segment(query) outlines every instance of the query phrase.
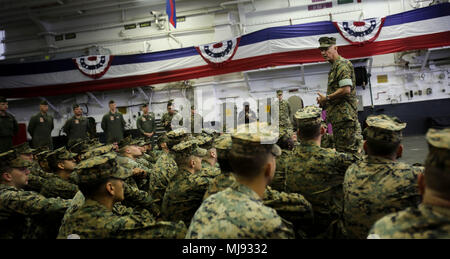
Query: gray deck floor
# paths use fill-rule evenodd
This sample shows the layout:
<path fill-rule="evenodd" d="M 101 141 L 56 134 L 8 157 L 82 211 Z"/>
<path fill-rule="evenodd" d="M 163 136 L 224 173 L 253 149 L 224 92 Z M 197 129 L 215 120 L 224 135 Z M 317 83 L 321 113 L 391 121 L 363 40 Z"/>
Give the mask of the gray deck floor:
<path fill-rule="evenodd" d="M 418 135 L 416 136 L 408 136 L 404 137 L 402 141 L 403 147 L 403 157 L 398 160 L 409 164 L 419 163 L 424 164 L 426 157 L 428 153 L 428 145 L 424 135 Z"/>

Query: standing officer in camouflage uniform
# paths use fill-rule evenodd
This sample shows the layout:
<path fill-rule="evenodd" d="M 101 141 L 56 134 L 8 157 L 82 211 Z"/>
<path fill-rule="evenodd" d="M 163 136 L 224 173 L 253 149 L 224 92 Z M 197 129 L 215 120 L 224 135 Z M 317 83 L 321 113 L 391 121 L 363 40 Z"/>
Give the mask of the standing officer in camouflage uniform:
<path fill-rule="evenodd" d="M 167 187 L 162 204 L 162 215 L 163 219 L 173 221 L 182 220 L 188 226 L 195 212 L 201 204 L 203 196 L 208 186 L 208 181 L 197 175 L 202 168 L 202 159 L 206 154 L 206 150 L 198 147 L 196 139 L 189 139 L 191 140 L 186 140 L 173 147 L 173 151 L 175 152 L 175 159 L 178 167 L 178 171 Z"/>
<path fill-rule="evenodd" d="M 190 120 L 191 126 L 191 133 L 201 133 L 203 128 L 203 117 L 199 114 L 197 113 L 194 105 L 192 105 L 191 108 L 191 116 Z"/>
<path fill-rule="evenodd" d="M 0 131 L 0 152 L 4 152 L 9 150 L 13 145 L 12 138 L 18 133 L 19 127 L 18 129 L 18 124 L 14 116 L 11 114 L 7 112 L 8 106 L 8 102 L 6 98 L 2 97 L 0 97 L 0 126 L 1 124 Z"/>
<path fill-rule="evenodd" d="M 332 37 L 321 37 L 319 40 L 320 46 L 319 48 L 323 57 L 333 65 L 328 75 L 328 80 L 327 95 L 325 96 L 320 93 L 317 99 L 318 104 L 327 111 L 327 121 L 331 122 L 333 131 L 334 141 L 336 151 L 356 154 L 360 151 L 362 144 L 361 127 L 358 121 L 355 77 L 355 73 L 351 62 L 341 57 L 337 52 L 336 39 Z"/>
<path fill-rule="evenodd" d="M 125 127 L 126 123 L 124 119 L 122 114 L 116 110 L 116 104 L 112 99 L 109 103 L 109 107 L 110 111 L 103 116 L 101 124 L 101 128 L 103 129 L 106 139 L 106 143 L 109 144 L 113 143 L 117 143 L 124 138 Z"/>
<path fill-rule="evenodd" d="M 230 187 L 223 191 L 211 196 L 205 200 L 195 214 L 187 233 L 186 238 L 197 238 L 202 239 L 219 238 L 226 239 L 240 238 L 263 239 L 272 238 L 276 239 L 285 238 L 294 238 L 295 235 L 291 224 L 280 217 L 275 210 L 264 205 L 262 201 L 266 187 L 273 178 L 275 171 L 275 157 L 281 154 L 280 148 L 275 144 L 262 144 L 276 141 L 274 137 L 270 134 L 257 133 L 253 134 L 244 133 L 232 134 L 231 165 L 237 181 Z"/>
<path fill-rule="evenodd" d="M 286 159 L 286 191 L 291 192 L 300 193 L 305 196 L 307 200 L 311 202 L 313 207 L 315 221 L 313 226 L 307 231 L 310 238 L 332 238 L 336 237 L 336 227 L 342 208 L 342 185 L 346 169 L 356 160 L 356 157 L 343 153 L 337 152 L 333 150 L 320 147 L 321 139 L 326 130 L 321 126 L 321 109 L 314 106 L 307 106 L 297 111 L 294 117 L 299 131 L 297 133 L 301 143 L 295 147 L 290 157 Z"/>
<path fill-rule="evenodd" d="M 443 130 L 429 129 L 426 136 L 429 146 L 429 152 L 425 162 L 425 170 L 424 174 L 419 174 L 418 181 L 419 191 L 422 196 L 422 203 L 417 207 L 411 207 L 399 212 L 393 213 L 386 216 L 377 221 L 371 230 L 369 238 L 396 238 L 433 239 L 437 238 L 444 239 L 450 239 L 450 127 Z"/>
<path fill-rule="evenodd" d="M 149 108 L 147 103 L 142 106 L 142 110 L 143 114 L 139 117 L 138 118 L 136 122 L 137 128 L 141 135 L 141 136 L 145 137 L 146 141 L 148 139 L 152 139 L 153 136 L 155 132 L 156 127 L 155 116 L 153 112 L 149 112 Z"/>
<path fill-rule="evenodd" d="M 51 151 L 53 148 L 51 133 L 54 127 L 53 117 L 51 115 L 47 114 L 48 110 L 48 105 L 47 101 L 43 100 L 40 104 L 40 112 L 36 114 L 31 117 L 28 126 L 28 132 L 32 138 L 31 145 L 34 148 L 38 148 L 42 146 L 48 146 Z"/>
<path fill-rule="evenodd" d="M 30 218 L 39 215 L 48 215 L 63 214 L 65 210 L 69 207 L 70 200 L 65 200 L 58 198 L 46 198 L 41 195 L 31 191 L 24 191 L 23 189 L 28 183 L 28 176 L 30 172 L 28 169 L 31 163 L 18 157 L 15 151 L 11 150 L 0 154 L 0 227 L 0 239 L 12 239 L 29 238 L 30 223 Z"/>
<path fill-rule="evenodd" d="M 67 146 L 70 147 L 79 141 L 87 139 L 89 135 L 89 122 L 87 118 L 83 116 L 83 112 L 81 107 L 77 104 L 74 104 L 73 107 L 74 116 L 68 119 L 65 123 L 62 129 L 66 134 L 68 138 Z"/>
<path fill-rule="evenodd" d="M 112 152 L 83 161 L 77 165 L 76 171 L 77 177 L 77 183 L 82 193 L 86 199 L 83 205 L 65 219 L 60 229 L 58 237 L 63 239 L 75 234 L 80 238 L 98 239 L 113 238 L 123 238 L 127 239 L 134 238 L 183 238 L 186 231 L 186 226 L 181 222 L 177 223 L 169 222 L 156 222 L 148 211 L 144 209 L 138 210 L 128 210 L 126 209 L 119 211 L 112 210 L 115 204 L 124 200 L 124 180 L 133 175 L 133 172 L 117 164 L 115 159 L 116 155 Z"/>
<path fill-rule="evenodd" d="M 175 129 L 183 125 L 183 121 L 181 116 L 178 112 L 178 111 L 174 109 L 174 104 L 172 98 L 167 104 L 167 113 L 164 113 L 161 119 L 161 123 L 163 126 L 166 132 L 170 132 L 170 131 Z M 178 126 L 174 128 L 172 126 L 172 121 L 175 117 L 174 125 L 179 119 Z"/>
<path fill-rule="evenodd" d="M 282 136 L 286 134 L 290 137 L 291 136 L 293 131 L 293 127 L 291 121 L 291 110 L 288 102 L 284 100 L 283 99 L 283 91 L 281 90 L 277 90 L 276 93 L 277 93 L 279 109 L 279 124 L 280 136 Z"/>
<path fill-rule="evenodd" d="M 406 123 L 401 122 L 398 118 L 389 116 L 384 115 L 369 116 L 366 121 L 368 126 L 364 132 L 366 140 L 364 144 L 364 149 L 368 155 L 361 161 L 350 166 L 346 172 L 343 186 L 344 194 L 344 221 L 347 236 L 351 238 L 366 238 L 371 226 L 380 218 L 389 213 L 399 211 L 411 206 L 416 206 L 420 198 L 417 188 L 417 178 L 422 168 L 414 167 L 396 160 L 401 156 L 403 148 L 401 144 L 402 134 L 402 130 L 406 127 Z"/>

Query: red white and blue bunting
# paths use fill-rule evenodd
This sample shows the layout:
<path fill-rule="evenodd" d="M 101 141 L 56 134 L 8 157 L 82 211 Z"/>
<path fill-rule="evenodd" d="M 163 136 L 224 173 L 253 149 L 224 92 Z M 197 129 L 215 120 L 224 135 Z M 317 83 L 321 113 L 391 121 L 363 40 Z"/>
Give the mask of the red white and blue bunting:
<path fill-rule="evenodd" d="M 241 37 L 237 38 L 220 42 L 208 44 L 196 47 L 197 50 L 203 59 L 209 64 L 214 65 L 218 65 L 222 64 L 231 60 L 237 51 L 240 40 Z"/>
<path fill-rule="evenodd" d="M 228 40 L 218 43 L 207 44 L 199 47 L 188 47 L 163 51 L 132 55 L 102 56 L 95 58 L 84 57 L 84 68 L 80 59 L 77 63 L 72 59 L 55 60 L 29 63 L 0 64 L 0 95 L 9 98 L 16 98 L 83 93 L 89 91 L 103 91 L 127 88 L 207 77 L 262 68 L 324 61 L 318 49 L 318 39 L 323 36 L 335 37 L 340 55 L 348 59 L 380 55 L 403 51 L 450 46 L 450 2 L 427 7 L 387 16 L 383 18 L 361 22 L 346 22 L 350 37 L 330 21 L 326 21 L 268 28 L 247 34 L 233 40 Z"/>
<path fill-rule="evenodd" d="M 374 19 L 369 19 L 362 21 L 352 21 L 334 22 L 335 25 L 342 37 L 352 44 L 361 45 L 369 43 L 374 41 L 379 35 L 384 23 L 385 18 L 372 18 Z"/>
<path fill-rule="evenodd" d="M 81 57 L 73 59 L 76 64 L 79 71 L 85 75 L 94 79 L 97 79 L 103 76 L 108 70 L 111 64 L 111 61 L 113 56 L 105 55 L 95 55 L 93 56 L 89 56 Z"/>

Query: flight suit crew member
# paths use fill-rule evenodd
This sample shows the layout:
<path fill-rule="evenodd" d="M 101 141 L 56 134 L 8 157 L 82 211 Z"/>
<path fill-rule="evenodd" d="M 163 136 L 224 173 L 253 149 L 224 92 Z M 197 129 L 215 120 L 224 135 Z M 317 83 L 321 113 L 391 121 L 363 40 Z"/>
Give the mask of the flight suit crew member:
<path fill-rule="evenodd" d="M 78 104 L 74 104 L 73 107 L 74 116 L 68 119 L 63 126 L 63 130 L 66 134 L 68 138 L 67 146 L 70 147 L 77 142 L 88 138 L 89 127 L 89 123 L 87 118 L 83 116 L 83 110 Z"/>
<path fill-rule="evenodd" d="M 105 134 L 107 144 L 117 143 L 124 138 L 125 125 L 126 123 L 124 119 L 122 114 L 116 110 L 116 104 L 112 99 L 109 103 L 109 107 L 110 111 L 104 115 L 102 119 L 101 126 Z"/>
<path fill-rule="evenodd" d="M 36 114 L 31 117 L 28 126 L 28 132 L 32 138 L 31 142 L 31 146 L 36 149 L 42 146 L 47 146 L 51 150 L 53 149 L 53 145 L 52 140 L 51 133 L 54 127 L 53 117 L 51 115 L 47 114 L 48 110 L 48 102 L 44 100 L 40 102 L 40 112 Z"/>
<path fill-rule="evenodd" d="M 0 152 L 4 152 L 10 150 L 13 145 L 13 140 L 12 142 L 13 136 L 14 136 L 18 133 L 19 127 L 18 129 L 18 124 L 14 116 L 11 114 L 7 112 L 8 106 L 8 102 L 6 98 L 2 97 L 0 97 L 0 126 L 1 124 L 0 131 Z"/>
<path fill-rule="evenodd" d="M 356 154 L 360 152 L 362 147 L 362 142 L 361 127 L 359 123 L 357 113 L 356 82 L 354 69 L 351 62 L 341 57 L 337 52 L 336 39 L 332 37 L 322 37 L 318 40 L 320 44 L 319 48 L 323 57 L 332 64 L 328 77 L 327 95 L 325 96 L 320 93 L 317 99 L 318 104 L 327 111 L 327 121 L 331 122 L 333 131 L 334 141 L 336 151 Z"/>
<path fill-rule="evenodd" d="M 28 176 L 30 172 L 28 168 L 31 164 L 31 162 L 21 159 L 14 150 L 0 154 L 0 216 L 0 239 L 16 239 L 29 238 L 26 234 L 32 226 L 28 224 L 31 217 L 39 215 L 48 215 L 63 214 L 70 204 L 70 200 L 66 200 L 58 198 L 47 198 L 33 191 L 24 191 L 23 189 L 28 183 Z"/>
<path fill-rule="evenodd" d="M 146 138 L 144 139 L 152 139 L 155 132 L 156 127 L 155 116 L 153 112 L 149 112 L 149 109 L 148 104 L 144 104 L 142 107 L 143 114 L 137 119 L 136 124 L 137 128 L 141 135 L 142 136 Z"/>
<path fill-rule="evenodd" d="M 366 121 L 368 126 L 364 131 L 366 140 L 364 144 L 364 149 L 367 154 L 362 161 L 352 164 L 347 170 L 345 176 L 343 185 L 344 197 L 344 205 L 343 216 L 346 233 L 348 238 L 366 238 L 371 226 L 379 219 L 389 213 L 399 211 L 409 207 L 414 207 L 420 202 L 420 196 L 417 186 L 417 179 L 419 174 L 423 171 L 423 167 L 415 167 L 396 160 L 401 157 L 403 148 L 401 144 L 402 134 L 402 130 L 406 127 L 406 123 L 401 122 L 398 118 L 380 114 L 382 115 L 369 116 Z"/>
<path fill-rule="evenodd" d="M 425 170 L 424 174 L 419 174 L 418 180 L 419 190 L 422 197 L 422 203 L 417 207 L 411 207 L 399 212 L 393 213 L 386 216 L 377 221 L 371 230 L 368 238 L 426 239 L 450 239 L 450 153 L 450 128 L 439 130 L 429 129 L 426 136 L 427 141 L 429 145 L 429 151 L 425 163 Z"/>

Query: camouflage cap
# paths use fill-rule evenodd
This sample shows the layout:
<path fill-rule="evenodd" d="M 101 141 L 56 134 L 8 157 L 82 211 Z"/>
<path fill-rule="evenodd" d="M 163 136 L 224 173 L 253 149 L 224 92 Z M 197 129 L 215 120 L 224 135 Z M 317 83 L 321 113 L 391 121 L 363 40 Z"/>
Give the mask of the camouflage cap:
<path fill-rule="evenodd" d="M 191 134 L 188 134 L 188 130 L 186 128 L 182 127 L 171 131 L 166 134 L 167 138 L 167 144 L 170 146 L 174 146 L 178 144 L 182 141 L 191 137 Z"/>
<path fill-rule="evenodd" d="M 322 112 L 322 109 L 318 107 L 314 106 L 310 105 L 312 106 L 307 106 L 299 110 L 295 113 L 294 118 L 297 124 L 297 125 L 302 126 L 318 124 L 322 122 L 321 116 Z"/>
<path fill-rule="evenodd" d="M 0 166 L 3 167 L 5 166 L 13 168 L 19 168 L 30 167 L 32 164 L 32 162 L 23 159 L 19 157 L 19 153 L 18 153 L 14 150 L 10 150 L 8 151 L 0 154 Z"/>
<path fill-rule="evenodd" d="M 48 155 L 53 151 L 47 150 L 43 150 L 45 151 L 40 152 L 36 154 L 35 154 L 37 158 L 37 160 L 46 160 Z"/>
<path fill-rule="evenodd" d="M 158 136 L 157 140 L 157 144 L 160 145 L 162 143 L 167 143 L 169 141 L 167 135 L 165 133 L 161 134 L 160 136 Z"/>
<path fill-rule="evenodd" d="M 46 100 L 42 100 L 40 103 L 40 105 L 48 105 L 48 102 Z"/>
<path fill-rule="evenodd" d="M 277 96 L 284 93 L 283 92 L 282 90 L 281 90 L 277 90 L 276 92 Z"/>
<path fill-rule="evenodd" d="M 2 96 L 0 96 L 0 103 L 3 103 L 8 102 L 6 98 Z"/>
<path fill-rule="evenodd" d="M 205 134 L 199 134 L 201 135 L 197 135 L 196 138 L 198 146 L 207 150 L 213 148 L 213 143 L 214 139 L 213 136 Z"/>
<path fill-rule="evenodd" d="M 69 147 L 69 151 L 74 153 L 81 154 L 87 152 L 89 150 L 90 146 L 87 141 L 88 140 L 79 140 L 79 141 Z"/>
<path fill-rule="evenodd" d="M 128 137 L 122 139 L 118 144 L 118 145 L 120 149 L 126 146 L 134 145 L 138 145 L 139 144 L 139 140 L 133 139 L 130 134 L 129 136 L 126 136 Z"/>
<path fill-rule="evenodd" d="M 14 146 L 13 149 L 19 154 L 31 154 L 36 151 L 35 150 L 35 149 L 30 148 L 29 143 L 27 142 L 25 142 L 19 145 Z"/>
<path fill-rule="evenodd" d="M 89 183 L 111 178 L 125 179 L 133 175 L 132 170 L 119 165 L 116 160 L 117 156 L 115 153 L 110 152 L 102 155 L 93 157 L 82 161 L 76 166 L 74 172 L 77 176 L 73 178 L 77 180 L 77 184 Z"/>
<path fill-rule="evenodd" d="M 111 143 L 110 145 L 107 145 L 99 147 L 93 148 L 81 155 L 81 160 L 85 160 L 93 157 L 102 155 L 113 151 L 114 147 Z"/>
<path fill-rule="evenodd" d="M 332 37 L 323 37 L 319 38 L 319 40 L 320 45 L 319 48 L 327 48 L 331 46 L 336 44 L 336 38 Z"/>
<path fill-rule="evenodd" d="M 450 168 L 450 128 L 440 129 L 429 129 L 426 135 L 426 138 L 429 144 L 429 152 L 425 162 L 426 166 L 436 167 L 444 170 L 448 172 Z"/>
<path fill-rule="evenodd" d="M 171 149 L 175 152 L 176 156 L 189 156 L 191 155 L 199 157 L 204 157 L 207 153 L 208 152 L 204 149 L 198 147 L 198 141 L 195 139 L 191 139 L 183 141 L 175 146 Z"/>
<path fill-rule="evenodd" d="M 232 141 L 231 134 L 223 134 L 215 139 L 214 142 L 214 146 L 216 149 L 225 150 L 231 150 L 232 145 Z"/>
<path fill-rule="evenodd" d="M 77 154 L 69 152 L 66 148 L 66 147 L 62 146 L 64 147 L 59 148 L 48 154 L 47 153 L 47 158 L 49 159 L 53 159 L 58 161 L 65 160 L 69 160 L 74 159 L 77 155 Z"/>
<path fill-rule="evenodd" d="M 371 140 L 392 143 L 396 143 L 401 141 L 402 137 L 402 133 L 401 131 L 405 128 L 407 124 L 401 121 L 397 117 L 393 117 L 383 114 L 379 115 L 369 116 L 366 121 L 368 127 L 364 130 L 364 134 L 366 138 Z"/>
<path fill-rule="evenodd" d="M 47 146 L 43 146 L 39 147 L 35 149 L 34 150 L 33 155 L 36 155 L 45 151 L 50 151 L 49 147 Z"/>
<path fill-rule="evenodd" d="M 232 142 L 231 153 L 235 156 L 246 156 L 258 152 L 267 152 L 268 149 L 273 155 L 277 156 L 281 155 L 281 150 L 278 145 L 274 144 L 277 142 L 279 136 L 273 128 L 266 123 L 258 122 L 248 124 L 248 128 L 242 125 L 250 130 L 242 130 L 239 126 L 236 133 L 231 134 Z M 252 129 L 256 129 L 255 131 Z"/>

